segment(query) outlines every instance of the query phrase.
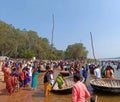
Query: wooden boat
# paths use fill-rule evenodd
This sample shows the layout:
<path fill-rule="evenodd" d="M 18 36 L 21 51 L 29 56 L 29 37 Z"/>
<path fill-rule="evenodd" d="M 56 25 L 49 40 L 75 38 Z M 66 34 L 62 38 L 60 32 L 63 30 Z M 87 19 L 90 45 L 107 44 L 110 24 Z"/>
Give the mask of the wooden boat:
<path fill-rule="evenodd" d="M 101 79 L 92 79 L 90 82 L 91 87 L 92 86 L 94 90 L 107 92 L 114 93 L 120 93 L 120 79 L 109 79 L 103 78 Z"/>
<path fill-rule="evenodd" d="M 40 72 L 46 72 L 46 70 L 43 65 L 41 65 L 40 70 Z"/>
<path fill-rule="evenodd" d="M 60 89 L 58 88 L 58 84 L 55 82 L 53 86 L 51 91 L 59 94 L 63 94 L 72 93 L 72 89 L 74 82 L 73 77 L 71 76 L 67 76 L 69 77 L 64 77 L 65 82 L 62 89 Z M 82 76 L 80 81 L 83 82 L 84 82 L 84 78 Z M 66 86 L 66 84 L 67 84 L 67 85 Z"/>
<path fill-rule="evenodd" d="M 62 76 L 69 76 L 69 71 L 68 71 L 62 70 L 64 71 L 60 71 L 60 74 L 62 74 Z"/>

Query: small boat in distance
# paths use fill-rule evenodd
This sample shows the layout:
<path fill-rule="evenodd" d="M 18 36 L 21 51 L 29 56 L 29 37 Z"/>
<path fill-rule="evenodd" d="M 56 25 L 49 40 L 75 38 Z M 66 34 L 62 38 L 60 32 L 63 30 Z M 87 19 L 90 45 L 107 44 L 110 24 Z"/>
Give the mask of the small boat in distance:
<path fill-rule="evenodd" d="M 120 93 L 120 79 L 111 79 L 103 78 L 101 79 L 92 79 L 90 82 L 90 84 L 94 90 L 99 91 L 107 92 L 114 93 Z"/>
<path fill-rule="evenodd" d="M 44 66 L 42 64 L 40 67 L 40 72 L 46 72 L 46 70 Z"/>
<path fill-rule="evenodd" d="M 62 70 L 64 71 L 60 71 L 60 74 L 63 76 L 69 76 L 69 71 Z"/>
<path fill-rule="evenodd" d="M 55 93 L 62 94 L 72 93 L 72 89 L 74 82 L 73 77 L 71 76 L 67 76 L 69 77 L 64 77 L 65 82 L 62 89 L 60 89 L 58 88 L 58 84 L 55 82 L 53 86 L 51 91 Z M 80 81 L 83 82 L 84 82 L 84 78 L 82 76 Z M 67 84 L 67 85 L 66 86 L 66 84 Z"/>

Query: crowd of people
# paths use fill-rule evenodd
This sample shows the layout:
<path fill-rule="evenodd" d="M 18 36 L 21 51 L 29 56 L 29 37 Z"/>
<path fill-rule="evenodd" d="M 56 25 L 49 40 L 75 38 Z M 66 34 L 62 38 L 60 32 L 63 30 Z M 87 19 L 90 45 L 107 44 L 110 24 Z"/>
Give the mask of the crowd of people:
<path fill-rule="evenodd" d="M 54 69 L 56 68 L 61 71 L 64 70 L 69 72 L 69 76 L 72 76 L 74 80 L 75 84 L 73 85 L 72 92 L 72 102 L 84 102 L 86 99 L 87 98 L 91 97 L 89 92 L 87 88 L 84 84 L 86 82 L 89 72 L 91 73 L 89 74 L 94 74 L 94 75 L 96 79 L 105 78 L 114 78 L 114 68 L 108 63 L 105 64 L 101 66 L 99 64 L 95 65 L 96 64 L 91 64 L 85 63 L 81 61 L 73 61 L 75 60 L 68 61 L 64 61 L 62 60 L 54 62 L 33 61 L 34 60 L 16 60 L 6 59 L 6 60 L 2 62 L 1 67 L 4 74 L 4 81 L 6 84 L 6 88 L 9 94 L 11 95 L 15 92 L 17 92 L 22 88 L 28 87 L 32 90 L 35 90 L 37 87 L 37 76 L 40 75 L 41 69 L 41 67 L 44 67 L 46 71 L 44 75 L 43 84 L 44 82 L 44 95 L 45 97 L 48 96 L 55 82 L 58 84 L 58 88 L 61 89 L 63 88 L 63 83 L 65 83 L 63 76 L 59 73 L 55 80 L 54 73 Z M 84 79 L 84 83 L 82 83 L 81 81 L 80 83 L 80 77 L 83 77 Z M 91 101 L 91 102 L 95 102 L 92 98 Z M 117 69 L 119 69 L 119 65 L 120 67 L 119 63 Z"/>
<path fill-rule="evenodd" d="M 17 92 L 22 88 L 29 87 L 32 89 L 30 90 L 36 89 L 37 85 L 37 75 L 41 74 L 40 73 L 40 68 L 39 63 L 36 67 L 35 64 L 35 62 L 31 61 L 31 62 L 29 61 L 23 62 L 20 60 L 15 61 L 8 59 L 7 59 L 3 62 L 2 63 L 1 68 L 4 74 L 4 81 L 6 84 L 6 89 L 7 89 L 9 94 L 11 95 L 12 93 Z"/>
<path fill-rule="evenodd" d="M 69 71 L 69 75 L 74 77 L 74 75 L 80 75 L 82 74 L 84 78 L 85 76 L 85 82 L 87 78 L 87 71 L 85 67 L 83 65 L 81 69 L 80 70 L 81 62 L 79 61 L 69 61 L 71 62 L 62 61 L 62 60 L 57 62 L 57 63 L 54 62 L 44 63 L 41 61 L 23 60 L 18 60 L 4 59 L 6 60 L 1 63 L 1 68 L 4 74 L 4 81 L 6 84 L 6 88 L 9 94 L 10 95 L 11 95 L 16 92 L 19 92 L 22 87 L 22 89 L 28 87 L 32 90 L 35 90 L 37 86 L 37 76 L 40 75 L 40 68 L 43 67 L 46 69 L 46 72 L 45 72 L 43 81 L 44 85 L 44 95 L 45 97 L 49 95 L 49 93 L 51 90 L 52 86 L 53 86 L 55 81 L 59 84 L 58 85 L 58 88 L 62 89 L 63 88 L 62 86 L 65 81 L 61 74 L 58 74 L 57 78 L 56 76 L 56 81 L 54 78 L 54 69 L 57 68 L 60 70 L 64 70 Z M 88 94 L 87 98 L 89 96 Z M 87 88 L 86 89 L 87 91 Z M 75 101 L 75 98 L 74 99 Z"/>
<path fill-rule="evenodd" d="M 90 72 L 92 75 L 93 73 L 96 79 L 105 78 L 114 78 L 115 77 L 114 73 L 115 75 L 115 70 L 117 70 L 119 64 L 117 63 L 114 65 L 117 67 L 113 67 L 113 64 L 115 63 L 111 62 L 105 62 L 104 64 L 100 66 L 98 63 L 98 65 L 92 64 L 89 66 Z"/>

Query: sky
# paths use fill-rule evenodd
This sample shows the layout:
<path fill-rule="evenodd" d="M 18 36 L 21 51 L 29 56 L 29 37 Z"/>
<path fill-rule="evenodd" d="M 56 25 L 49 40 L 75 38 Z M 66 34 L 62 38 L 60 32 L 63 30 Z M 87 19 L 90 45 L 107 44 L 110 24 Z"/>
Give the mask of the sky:
<path fill-rule="evenodd" d="M 71 45 L 77 43 L 83 43 L 86 48 L 87 51 L 88 49 L 88 56 L 89 58 L 93 58 L 91 43 L 90 32 L 92 33 L 94 47 L 95 57 L 98 58 L 105 58 L 120 57 L 120 8 L 119 3 L 120 5 L 120 0 L 0 0 L 0 19 L 8 24 L 12 24 L 15 28 L 30 30 L 36 31 L 39 36 L 39 37 L 46 38 L 48 39 L 51 44 L 52 34 L 52 30 L 53 20 L 52 15 L 54 15 L 54 31 L 53 36 L 54 34 L 53 41 L 54 47 L 55 47 L 59 50 L 63 50 L 65 51 L 68 45 Z"/>

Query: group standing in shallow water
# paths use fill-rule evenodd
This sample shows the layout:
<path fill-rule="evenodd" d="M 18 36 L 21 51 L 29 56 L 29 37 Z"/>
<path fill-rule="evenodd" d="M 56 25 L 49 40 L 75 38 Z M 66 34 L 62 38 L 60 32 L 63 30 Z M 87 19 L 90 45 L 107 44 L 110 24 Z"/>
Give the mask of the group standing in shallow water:
<path fill-rule="evenodd" d="M 114 68 L 112 68 L 109 64 L 108 66 L 104 67 L 106 66 L 102 66 L 101 71 L 100 73 L 102 78 L 114 78 Z"/>
<path fill-rule="evenodd" d="M 11 60 L 7 60 L 7 61 L 2 62 L 2 64 L 1 68 L 4 74 L 4 81 L 6 84 L 6 88 L 9 94 L 11 95 L 15 92 L 17 92 L 22 88 L 26 88 L 28 87 L 32 89 L 32 90 L 35 89 L 36 89 L 37 85 L 37 76 L 38 74 L 39 76 L 40 72 L 37 67 L 34 66 L 34 62 L 28 62 L 30 63 L 26 62 L 24 63 L 20 61 L 16 62 L 13 61 L 13 63 Z"/>
<path fill-rule="evenodd" d="M 37 69 L 33 67 L 32 70 L 32 76 L 30 79 L 30 84 L 25 84 L 28 83 L 29 83 L 29 78 L 25 81 L 25 77 L 26 79 L 27 77 L 31 76 L 31 75 L 27 73 L 31 71 L 30 70 L 26 68 L 21 68 L 24 69 L 19 71 L 18 69 L 20 69 L 17 67 L 20 67 L 16 65 L 16 70 L 15 68 L 14 70 L 15 67 L 13 67 L 15 66 L 11 67 L 12 70 L 10 71 L 10 66 L 7 70 L 7 66 L 5 64 L 4 67 L 6 66 L 6 68 L 3 68 L 3 71 L 8 72 L 10 72 L 11 75 L 12 73 L 13 75 L 14 76 L 10 75 L 11 78 L 8 78 L 8 81 L 6 77 L 7 77 L 7 73 L 5 73 L 5 80 L 7 80 L 6 84 L 7 83 L 8 83 L 7 88 L 9 92 L 10 93 L 14 91 L 15 90 L 16 91 L 20 91 L 18 90 L 20 86 L 21 87 L 23 88 L 28 86 L 29 85 L 31 89 L 32 90 L 36 89 L 37 85 L 36 80 L 37 80 L 36 78 L 39 74 L 38 70 Z M 72 65 L 68 63 L 67 66 L 69 65 L 71 66 L 66 68 L 68 69 L 65 69 L 66 67 L 65 68 L 63 63 L 63 71 L 64 69 L 69 71 L 71 73 L 68 75 L 73 76 L 75 75 L 73 74 L 76 74 L 81 73 L 81 74 L 88 82 L 87 77 L 89 77 L 88 74 L 89 71 L 85 69 L 87 68 L 85 66 L 81 67 L 82 69 L 80 73 L 80 70 L 77 65 Z M 108 71 L 107 73 L 107 69 L 112 69 L 108 67 L 110 66 L 106 67 L 106 70 L 104 72 L 106 73 L 103 75 L 107 75 L 104 77 L 109 78 L 114 78 L 114 70 Z M 52 70 L 50 70 L 49 75 L 50 73 L 50 77 L 49 79 L 50 83 L 48 89 L 50 91 L 51 90 L 51 86 L 53 85 L 55 81 Z M 13 80 L 13 77 L 15 77 L 15 80 L 20 80 L 20 85 L 19 82 L 15 81 L 16 85 L 13 87 L 8 87 L 10 80 Z M 21 73 L 20 74 L 19 73 L 17 77 L 17 72 Z M 98 69 L 99 69 L 103 70 L 102 69 L 98 67 Z M 24 76 L 25 74 L 26 71 L 26 76 Z M 99 77 L 95 77 L 98 78 L 99 80 Z M 10 84 L 13 85 L 13 83 Z M 97 69 L 96 67 L 95 69 Z M 49 95 L 49 91 L 48 93 Z M 101 76 L 102 78 L 102 75 Z M 14 90 L 13 89 L 14 87 Z"/>

